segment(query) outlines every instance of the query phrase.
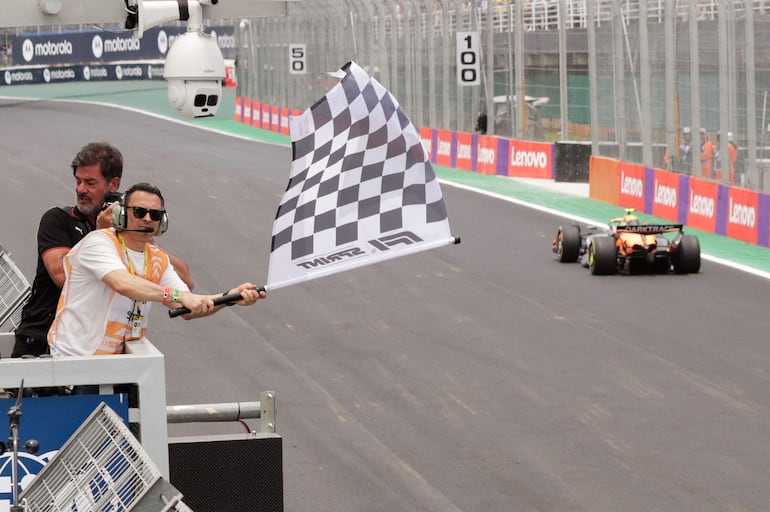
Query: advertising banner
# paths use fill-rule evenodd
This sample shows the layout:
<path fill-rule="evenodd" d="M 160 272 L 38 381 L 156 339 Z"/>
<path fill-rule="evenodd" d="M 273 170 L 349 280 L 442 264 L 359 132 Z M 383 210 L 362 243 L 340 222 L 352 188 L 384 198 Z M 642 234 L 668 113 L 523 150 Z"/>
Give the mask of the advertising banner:
<path fill-rule="evenodd" d="M 271 130 L 276 133 L 280 132 L 280 107 L 276 106 L 271 106 L 270 114 L 271 118 Z"/>
<path fill-rule="evenodd" d="M 440 129 L 435 131 L 437 135 L 436 146 L 435 164 L 451 168 L 453 161 L 452 149 L 454 132 L 447 130 Z"/>
<path fill-rule="evenodd" d="M 433 147 L 434 141 L 434 129 L 427 127 L 420 127 L 419 132 L 422 143 L 426 151 L 431 162 L 435 163 L 434 156 L 435 151 Z"/>
<path fill-rule="evenodd" d="M 243 107 L 244 99 L 240 96 L 236 96 L 235 101 L 234 120 L 237 122 L 243 122 Z"/>
<path fill-rule="evenodd" d="M 242 122 L 249 124 L 251 123 L 252 113 L 252 100 L 246 97 L 243 101 Z"/>
<path fill-rule="evenodd" d="M 271 106 L 262 102 L 261 123 L 262 129 L 271 130 L 271 118 L 270 114 L 271 110 Z"/>
<path fill-rule="evenodd" d="M 81 81 L 111 81 L 130 80 L 163 79 L 163 63 L 142 63 L 138 62 L 130 63 L 125 62 L 120 64 L 92 64 L 88 65 L 21 67 L 10 69 L 0 70 L 0 86 L 58 83 Z"/>
<path fill-rule="evenodd" d="M 285 135 L 289 135 L 289 108 L 280 108 L 280 133 Z"/>
<path fill-rule="evenodd" d="M 719 207 L 724 208 L 726 199 L 726 222 L 724 232 L 728 237 L 739 239 L 749 243 L 756 244 L 757 240 L 759 213 L 758 193 L 750 190 L 720 185 L 720 189 L 724 189 L 725 193 L 720 190 L 720 196 Z M 719 228 L 717 232 L 722 232 Z"/>
<path fill-rule="evenodd" d="M 455 167 L 464 170 L 473 170 L 473 151 L 475 147 L 473 134 L 464 132 L 457 132 L 456 137 L 456 150 Z"/>
<path fill-rule="evenodd" d="M 646 171 L 645 189 L 645 212 L 650 213 L 654 215 L 673 222 L 680 222 L 680 199 L 682 196 L 681 192 L 684 188 L 680 182 L 681 175 L 662 170 L 648 168 Z M 684 197 L 686 202 L 687 197 L 685 193 Z"/>
<path fill-rule="evenodd" d="M 253 127 L 262 128 L 261 114 L 262 110 L 261 102 L 252 99 L 252 113 L 251 126 Z"/>
<path fill-rule="evenodd" d="M 124 61 L 164 59 L 169 48 L 176 38 L 185 33 L 186 26 L 163 26 L 146 30 L 141 39 L 134 38 L 133 31 L 92 31 L 34 34 L 22 34 L 11 38 L 13 65 L 17 66 L 101 63 Z M 216 38 L 224 58 L 234 59 L 236 51 L 234 29 L 233 25 L 209 28 L 206 32 Z"/>
<path fill-rule="evenodd" d="M 508 176 L 515 177 L 527 177 L 534 178 L 553 179 L 554 175 L 554 145 L 549 143 L 515 140 L 509 140 L 509 149 Z"/>
<path fill-rule="evenodd" d="M 697 178 L 691 177 L 689 180 L 689 196 L 686 223 L 688 226 L 705 231 L 716 233 L 718 184 L 713 182 L 707 181 Z"/>
<path fill-rule="evenodd" d="M 477 138 L 477 162 L 476 169 L 478 173 L 492 175 L 496 174 L 496 165 L 498 145 L 498 138 L 493 136 L 483 135 L 479 135 Z"/>
<path fill-rule="evenodd" d="M 626 208 L 633 208 L 643 212 L 645 207 L 644 196 L 645 167 L 641 165 L 624 162 L 619 162 L 620 179 L 619 206 Z"/>

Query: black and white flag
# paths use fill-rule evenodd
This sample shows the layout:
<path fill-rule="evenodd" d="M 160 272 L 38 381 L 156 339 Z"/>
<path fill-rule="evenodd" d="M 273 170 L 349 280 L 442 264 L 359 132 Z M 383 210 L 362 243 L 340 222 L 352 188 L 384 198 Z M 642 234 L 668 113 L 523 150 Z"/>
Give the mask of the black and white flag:
<path fill-rule="evenodd" d="M 386 260 L 458 242 L 450 233 L 447 213 L 438 181 L 416 127 L 411 123 L 389 91 L 355 63 L 351 62 L 343 66 L 344 77 L 319 101 L 300 115 L 290 118 L 293 158 L 289 183 L 277 211 L 272 233 L 272 244 L 266 288 L 272 290 Z"/>

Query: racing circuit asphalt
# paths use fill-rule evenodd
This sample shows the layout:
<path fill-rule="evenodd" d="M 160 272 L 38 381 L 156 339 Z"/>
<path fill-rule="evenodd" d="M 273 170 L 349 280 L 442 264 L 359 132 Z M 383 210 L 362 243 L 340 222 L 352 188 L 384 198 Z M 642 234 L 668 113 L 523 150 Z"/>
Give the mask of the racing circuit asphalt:
<path fill-rule="evenodd" d="M 770 499 L 770 360 L 767 279 L 704 259 L 699 275 L 593 277 L 579 266 L 558 264 L 549 246 L 562 217 L 446 184 L 443 189 L 453 232 L 463 243 L 277 290 L 251 309 L 229 308 L 210 318 L 186 322 L 155 311 L 149 338 L 166 356 L 168 404 L 257 400 L 260 390 L 275 389 L 284 454 L 284 499 L 286 511 L 565 511 L 611 512 L 765 510 Z M 127 163 L 122 190 L 136 181 L 153 181 L 165 192 L 171 228 L 158 242 L 187 259 L 200 292 L 220 292 L 241 281 L 265 281 L 272 221 L 288 177 L 290 148 L 219 134 L 120 109 L 83 104 L 0 100 L 0 158 L 4 180 L 0 193 L 0 241 L 30 280 L 34 273 L 36 222 L 47 207 L 73 203 L 72 157 L 87 140 L 109 140 L 122 149 Z M 170 435 L 240 432 L 238 424 L 171 425 Z"/>

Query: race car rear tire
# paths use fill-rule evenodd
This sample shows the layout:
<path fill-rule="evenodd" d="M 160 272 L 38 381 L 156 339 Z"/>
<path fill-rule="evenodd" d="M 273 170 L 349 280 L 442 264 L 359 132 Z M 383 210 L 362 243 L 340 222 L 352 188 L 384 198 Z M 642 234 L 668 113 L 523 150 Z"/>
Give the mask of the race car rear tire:
<path fill-rule="evenodd" d="M 557 236 L 560 238 L 559 243 L 557 248 L 558 260 L 563 263 L 572 263 L 577 261 L 579 256 L 581 244 L 581 237 L 580 230 L 577 226 L 571 225 L 567 225 L 569 226 L 561 227 Z"/>
<path fill-rule="evenodd" d="M 617 273 L 617 249 L 614 238 L 608 237 L 597 237 L 592 240 L 589 256 L 589 267 L 593 275 L 608 275 Z"/>
<path fill-rule="evenodd" d="M 674 271 L 678 274 L 698 273 L 700 268 L 701 262 L 699 240 L 695 235 L 683 235 L 678 245 L 673 261 Z"/>

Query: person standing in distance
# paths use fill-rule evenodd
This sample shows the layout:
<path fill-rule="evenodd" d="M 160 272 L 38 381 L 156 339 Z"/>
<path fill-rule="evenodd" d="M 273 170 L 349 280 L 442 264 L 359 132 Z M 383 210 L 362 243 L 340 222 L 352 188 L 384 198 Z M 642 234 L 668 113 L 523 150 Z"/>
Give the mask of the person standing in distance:
<path fill-rule="evenodd" d="M 153 237 L 161 235 L 168 229 L 168 218 L 163 197 L 159 189 L 148 183 L 137 183 L 125 193 L 124 202 L 113 210 L 113 228 L 102 229 L 91 232 L 65 256 L 64 263 L 66 278 L 58 304 L 55 319 L 48 333 L 48 340 L 53 358 L 69 356 L 122 354 L 126 343 L 145 337 L 152 302 L 159 302 L 170 308 L 185 307 L 191 311 L 182 318 L 189 319 L 210 315 L 221 309 L 224 305 L 215 306 L 212 301 L 221 294 L 207 295 L 193 294 L 171 265 L 167 254 L 153 243 Z M 227 291 L 223 295 L 239 293 L 242 297 L 236 304 L 247 306 L 266 296 L 266 292 L 249 283 L 244 283 Z"/>
<path fill-rule="evenodd" d="M 45 212 L 41 218 L 37 235 L 38 257 L 31 295 L 22 311 L 21 321 L 15 333 L 15 342 L 11 357 L 38 356 L 48 353 L 47 333 L 53 320 L 64 279 L 63 258 L 92 229 L 112 227 L 111 205 L 105 209 L 105 204 L 116 200 L 123 169 L 123 156 L 117 148 L 106 142 L 90 142 L 81 148 L 72 161 L 71 166 L 75 180 L 76 205 L 66 207 L 54 207 Z M 172 256 L 172 264 L 191 289 L 194 285 L 185 261 Z"/>

